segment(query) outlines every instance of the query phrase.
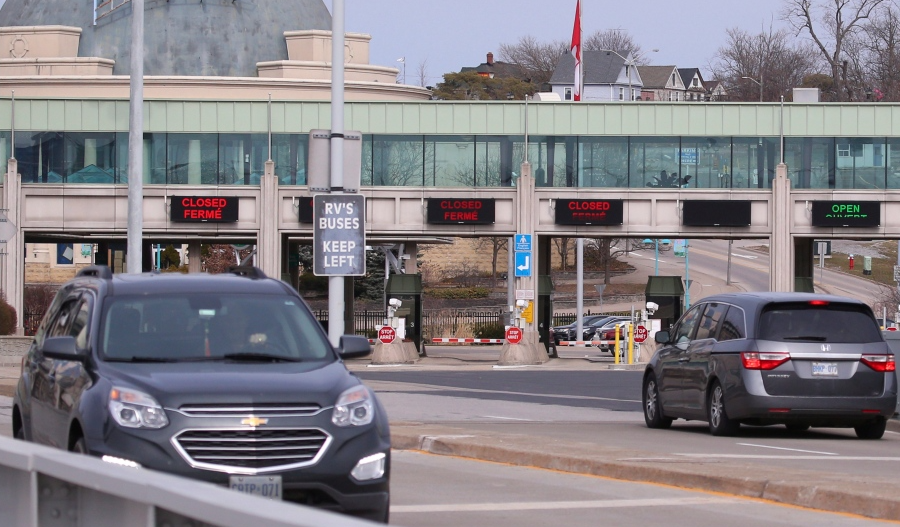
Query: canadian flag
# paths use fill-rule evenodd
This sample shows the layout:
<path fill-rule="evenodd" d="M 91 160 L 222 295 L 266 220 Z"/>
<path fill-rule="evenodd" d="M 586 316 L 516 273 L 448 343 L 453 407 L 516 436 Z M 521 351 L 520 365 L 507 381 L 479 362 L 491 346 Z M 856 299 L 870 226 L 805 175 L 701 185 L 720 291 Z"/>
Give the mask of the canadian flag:
<path fill-rule="evenodd" d="M 580 7 L 581 1 L 577 0 L 575 19 L 571 47 L 571 53 L 575 60 L 573 101 L 581 101 L 583 80 L 582 67 L 582 51 L 581 38 L 582 34 L 581 11 Z"/>

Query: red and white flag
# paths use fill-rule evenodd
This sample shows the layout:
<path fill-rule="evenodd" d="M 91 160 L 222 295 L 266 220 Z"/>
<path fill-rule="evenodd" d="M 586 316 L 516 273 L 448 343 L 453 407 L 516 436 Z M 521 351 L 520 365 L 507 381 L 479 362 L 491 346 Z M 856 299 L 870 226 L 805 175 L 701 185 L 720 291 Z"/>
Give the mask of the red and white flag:
<path fill-rule="evenodd" d="M 575 19 L 571 47 L 571 53 L 575 60 L 573 101 L 581 101 L 583 80 L 582 65 L 582 26 L 580 5 L 582 0 L 577 0 Z"/>

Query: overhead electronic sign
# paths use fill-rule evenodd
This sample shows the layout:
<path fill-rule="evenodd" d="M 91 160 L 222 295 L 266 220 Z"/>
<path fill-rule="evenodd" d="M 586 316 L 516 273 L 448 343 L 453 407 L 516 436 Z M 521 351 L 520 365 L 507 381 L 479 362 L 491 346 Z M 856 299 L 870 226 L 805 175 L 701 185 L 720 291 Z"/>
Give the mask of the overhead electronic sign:
<path fill-rule="evenodd" d="M 174 222 L 238 222 L 238 197 L 234 196 L 171 196 L 170 219 Z"/>
<path fill-rule="evenodd" d="M 622 225 L 624 214 L 624 200 L 572 199 L 557 199 L 555 203 L 555 224 L 560 225 Z"/>
<path fill-rule="evenodd" d="M 427 198 L 427 223 L 432 224 L 493 224 L 495 220 L 495 199 L 468 198 Z"/>
<path fill-rule="evenodd" d="M 875 227 L 880 226 L 881 202 L 877 201 L 812 201 L 812 225 L 819 227 Z"/>
<path fill-rule="evenodd" d="M 750 226 L 751 222 L 751 202 L 747 200 L 682 200 L 682 225 L 689 226 L 732 227 Z"/>

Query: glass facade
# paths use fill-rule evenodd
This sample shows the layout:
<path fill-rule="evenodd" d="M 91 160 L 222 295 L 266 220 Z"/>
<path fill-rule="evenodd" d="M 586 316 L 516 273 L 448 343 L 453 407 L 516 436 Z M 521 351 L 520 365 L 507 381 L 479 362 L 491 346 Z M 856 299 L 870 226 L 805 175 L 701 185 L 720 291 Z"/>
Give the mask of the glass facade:
<path fill-rule="evenodd" d="M 530 136 L 526 147 L 537 187 L 620 188 L 701 188 L 770 189 L 781 154 L 778 137 L 606 136 Z M 441 187 L 514 187 L 525 157 L 525 136 L 453 135 L 364 135 L 362 149 L 362 186 Z M 145 133 L 144 140 L 143 178 L 145 184 L 192 185 L 258 185 L 270 152 L 267 134 L 231 133 Z M 900 138 L 869 137 L 785 137 L 783 154 L 793 189 L 845 189 L 876 190 L 900 188 Z M 118 132 L 20 132 L 15 133 L 15 153 L 23 183 L 128 184 L 128 133 Z M 272 156 L 280 185 L 307 185 L 308 134 L 272 134 Z M 0 131 L 0 160 L 10 156 L 11 133 Z"/>

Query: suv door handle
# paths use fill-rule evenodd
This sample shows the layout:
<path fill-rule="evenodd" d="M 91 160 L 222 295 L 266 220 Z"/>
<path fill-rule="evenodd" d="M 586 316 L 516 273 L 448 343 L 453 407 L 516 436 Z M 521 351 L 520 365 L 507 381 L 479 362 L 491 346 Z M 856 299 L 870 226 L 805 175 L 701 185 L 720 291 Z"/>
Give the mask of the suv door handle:
<path fill-rule="evenodd" d="M 690 357 L 680 357 L 678 360 L 678 362 L 688 362 L 690 361 Z"/>

